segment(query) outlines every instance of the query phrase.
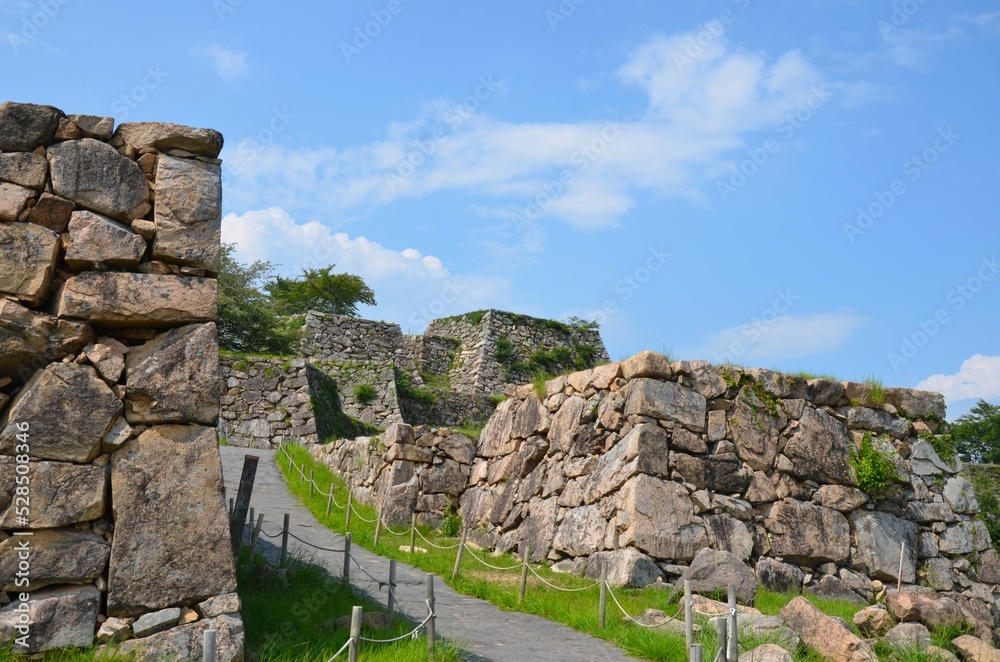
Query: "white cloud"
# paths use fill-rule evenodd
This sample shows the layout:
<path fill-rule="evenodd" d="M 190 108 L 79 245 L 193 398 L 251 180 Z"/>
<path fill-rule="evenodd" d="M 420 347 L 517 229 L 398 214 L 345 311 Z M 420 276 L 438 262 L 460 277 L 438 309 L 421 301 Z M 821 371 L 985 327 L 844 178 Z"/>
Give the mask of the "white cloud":
<path fill-rule="evenodd" d="M 196 47 L 191 49 L 191 54 L 195 56 L 209 60 L 220 78 L 227 82 L 233 82 L 248 78 L 251 72 L 246 52 L 230 50 L 218 45 L 212 45 L 208 47 Z"/>
<path fill-rule="evenodd" d="M 430 319 L 485 307 L 506 307 L 511 303 L 508 296 L 511 286 L 508 279 L 481 273 L 451 273 L 438 258 L 411 247 L 395 250 L 362 236 L 352 237 L 346 233 L 336 232 L 318 221 L 298 222 L 284 209 L 273 207 L 240 214 L 227 214 L 223 219 L 223 242 L 236 244 L 236 258 L 243 263 L 264 260 L 277 264 L 277 274 L 287 277 L 299 276 L 303 268 L 317 268 L 335 264 L 335 271 L 359 275 L 374 290 L 378 306 L 362 314 L 399 323 L 405 331 L 420 332 Z"/>
<path fill-rule="evenodd" d="M 969 399 L 982 399 L 989 400 L 1000 398 L 1000 356 L 991 356 L 976 354 L 962 362 L 957 374 L 935 374 L 918 383 L 916 389 L 935 391 L 942 393 L 950 404 L 955 401 Z"/>
<path fill-rule="evenodd" d="M 704 200 L 698 193 L 747 142 L 748 132 L 771 130 L 787 114 L 802 106 L 825 80 L 799 51 L 791 51 L 770 62 L 764 55 L 730 47 L 723 33 L 714 39 L 700 56 L 680 66 L 674 57 L 694 33 L 651 39 L 634 51 L 616 73 L 618 83 L 639 88 L 648 99 L 644 118 L 598 119 L 573 123 L 503 121 L 483 113 L 490 103 L 488 94 L 481 99 L 478 111 L 456 115 L 454 103 L 432 102 L 412 120 L 388 124 L 381 139 L 348 147 L 292 150 L 275 143 L 256 146 L 251 139 L 234 143 L 235 151 L 226 153 L 227 166 L 234 175 L 227 189 L 228 200 L 239 208 L 259 208 L 274 204 L 310 214 L 321 209 L 339 219 L 359 217 L 396 200 L 455 190 L 480 197 L 470 203 L 508 221 L 515 212 L 533 221 L 560 219 L 583 231 L 622 223 L 642 192 Z"/>
<path fill-rule="evenodd" d="M 966 33 L 956 25 L 951 25 L 945 30 L 939 33 L 901 28 L 884 28 L 881 33 L 888 50 L 889 57 L 896 65 L 906 67 L 919 67 L 925 64 L 930 54 L 948 44 L 968 38 Z"/>
<path fill-rule="evenodd" d="M 844 343 L 852 333 L 867 323 L 866 318 L 851 310 L 842 310 L 837 312 L 808 314 L 800 316 L 770 314 L 766 313 L 747 323 L 726 328 L 712 335 L 700 346 L 683 354 L 687 357 L 710 360 L 714 362 L 733 361 L 737 363 L 773 362 L 800 358 L 835 349 Z"/>

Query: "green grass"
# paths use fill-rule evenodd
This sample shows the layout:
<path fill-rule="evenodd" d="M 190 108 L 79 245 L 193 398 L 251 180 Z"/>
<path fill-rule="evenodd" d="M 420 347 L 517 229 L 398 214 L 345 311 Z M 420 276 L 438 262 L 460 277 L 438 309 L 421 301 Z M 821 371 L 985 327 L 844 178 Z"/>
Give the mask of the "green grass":
<path fill-rule="evenodd" d="M 425 372 L 421 372 L 420 374 L 426 388 L 442 391 L 451 391 L 450 377 L 447 373 L 441 375 Z"/>
<path fill-rule="evenodd" d="M 452 431 L 469 437 L 477 442 L 486 424 L 472 421 L 464 421 L 461 425 L 448 428 Z"/>
<path fill-rule="evenodd" d="M 830 373 L 817 373 L 806 370 L 798 370 L 789 376 L 806 380 L 821 379 L 837 382 L 841 381 L 837 376 Z"/>
<path fill-rule="evenodd" d="M 885 404 L 886 400 L 886 396 L 882 380 L 878 378 L 872 372 L 861 382 L 870 387 L 864 398 L 864 403 L 868 406 L 881 406 Z"/>

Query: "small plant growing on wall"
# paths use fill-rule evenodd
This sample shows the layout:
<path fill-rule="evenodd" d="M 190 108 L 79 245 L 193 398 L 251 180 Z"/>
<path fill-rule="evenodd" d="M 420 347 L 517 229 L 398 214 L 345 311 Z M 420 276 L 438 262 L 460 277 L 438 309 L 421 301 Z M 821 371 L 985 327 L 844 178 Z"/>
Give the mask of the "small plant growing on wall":
<path fill-rule="evenodd" d="M 875 499 L 883 495 L 896 478 L 896 468 L 890 453 L 877 447 L 870 432 L 865 432 L 860 449 L 852 451 L 849 461 L 856 472 L 858 487 Z"/>
<path fill-rule="evenodd" d="M 362 383 L 354 386 L 353 393 L 356 401 L 363 404 L 366 404 L 374 399 L 376 395 L 376 389 L 370 384 Z"/>

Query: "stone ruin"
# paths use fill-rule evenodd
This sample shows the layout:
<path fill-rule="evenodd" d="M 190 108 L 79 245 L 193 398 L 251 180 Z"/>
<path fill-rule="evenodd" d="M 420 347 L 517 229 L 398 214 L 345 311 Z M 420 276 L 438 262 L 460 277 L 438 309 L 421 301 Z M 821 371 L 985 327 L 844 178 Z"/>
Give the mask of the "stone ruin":
<path fill-rule="evenodd" d="M 0 588 L 0 641 L 14 640 L 14 653 L 111 644 L 149 659 L 200 659 L 203 630 L 218 630 L 220 660 L 242 660 L 243 638 L 216 430 L 219 408 L 219 357 L 216 326 L 221 213 L 220 133 L 159 122 L 114 125 L 112 118 L 65 114 L 54 107 L 7 102 L 0 106 Z"/>
<path fill-rule="evenodd" d="M 978 502 L 957 458 L 941 457 L 934 447 L 946 410 L 940 394 L 900 388 L 884 388 L 884 402 L 875 402 L 871 385 L 792 377 L 771 371 L 688 361 L 671 362 L 661 355 L 646 351 L 629 359 L 549 380 L 541 394 L 531 385 L 510 388 L 475 444 L 463 442 L 448 431 L 391 426 L 381 438 L 342 440 L 311 448 L 312 455 L 351 481 L 357 496 L 383 508 L 390 523 L 406 523 L 413 511 L 430 523 L 457 509 L 473 543 L 500 551 L 530 552 L 532 561 L 551 563 L 554 570 L 598 576 L 602 561 L 608 564 L 610 582 L 636 587 L 691 578 L 696 590 L 710 591 L 735 582 L 741 602 L 751 603 L 759 583 L 775 591 L 803 590 L 841 599 L 869 602 L 901 580 L 905 591 L 934 591 L 953 602 L 988 640 L 999 616 L 1000 559 L 978 514 Z M 892 459 L 895 473 L 888 491 L 875 497 L 860 490 L 851 457 L 866 439 Z"/>
<path fill-rule="evenodd" d="M 337 421 L 351 419 L 378 427 L 400 422 L 446 426 L 485 421 L 495 408 L 495 398 L 510 384 L 530 379 L 533 371 L 547 367 L 554 372 L 608 361 L 608 356 L 598 330 L 496 310 L 488 310 L 432 321 L 424 335 L 404 335 L 399 325 L 312 311 L 307 314 L 299 358 L 283 359 L 247 356 L 224 356 L 221 362 L 225 386 L 219 432 L 233 445 L 272 448 L 293 439 L 307 445 L 345 435 Z M 428 392 L 425 376 L 434 381 L 433 403 L 409 396 L 415 390 Z M 370 387 L 369 398 L 358 398 L 358 387 Z M 535 365 L 543 358 L 548 364 Z"/>

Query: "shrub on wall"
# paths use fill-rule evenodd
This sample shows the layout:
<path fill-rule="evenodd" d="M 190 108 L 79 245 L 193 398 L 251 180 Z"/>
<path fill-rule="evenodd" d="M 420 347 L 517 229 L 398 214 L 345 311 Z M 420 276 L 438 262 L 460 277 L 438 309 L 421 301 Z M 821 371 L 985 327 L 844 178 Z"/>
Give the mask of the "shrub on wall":
<path fill-rule="evenodd" d="M 370 384 L 362 383 L 354 386 L 353 393 L 356 401 L 363 404 L 366 404 L 374 399 L 376 395 L 376 389 Z"/>

